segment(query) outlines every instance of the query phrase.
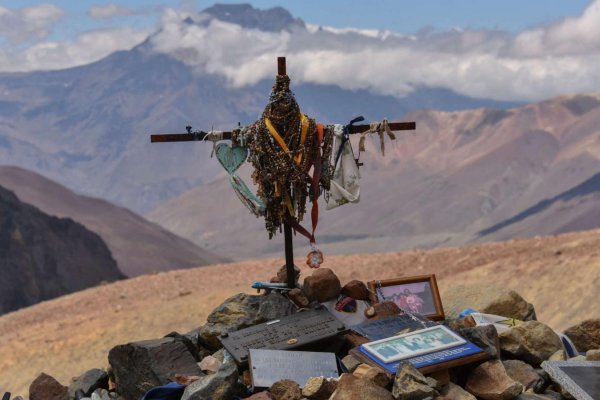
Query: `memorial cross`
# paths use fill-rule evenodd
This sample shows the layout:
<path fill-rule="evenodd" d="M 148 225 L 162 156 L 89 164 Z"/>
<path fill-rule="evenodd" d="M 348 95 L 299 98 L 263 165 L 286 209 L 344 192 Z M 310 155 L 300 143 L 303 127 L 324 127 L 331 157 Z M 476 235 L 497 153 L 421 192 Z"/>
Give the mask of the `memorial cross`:
<path fill-rule="evenodd" d="M 199 131 L 192 131 L 192 126 L 186 126 L 187 133 L 167 134 L 155 134 L 151 135 L 151 143 L 170 142 L 204 141 L 211 132 Z M 286 266 L 288 285 L 290 289 L 295 287 L 295 278 L 293 257 L 292 226 L 288 221 L 284 220 L 283 224 L 285 251 Z M 405 130 L 413 130 L 417 128 L 415 122 L 395 122 L 387 124 L 392 131 Z M 371 125 L 350 125 L 348 128 L 350 134 L 364 133 L 371 129 Z M 285 57 L 278 57 L 278 75 L 286 75 L 286 61 Z M 221 138 L 225 140 L 232 140 L 232 132 L 223 132 Z"/>

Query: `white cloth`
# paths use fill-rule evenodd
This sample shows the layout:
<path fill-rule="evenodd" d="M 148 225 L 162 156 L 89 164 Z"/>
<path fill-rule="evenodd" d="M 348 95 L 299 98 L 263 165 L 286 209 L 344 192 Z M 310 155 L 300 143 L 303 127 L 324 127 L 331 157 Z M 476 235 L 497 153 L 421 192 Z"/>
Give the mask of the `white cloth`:
<path fill-rule="evenodd" d="M 358 203 L 360 198 L 360 174 L 355 159 L 349 139 L 344 144 L 341 150 L 341 155 L 335 167 L 333 177 L 330 182 L 329 199 L 325 209 L 332 209 L 347 203 Z M 334 127 L 334 136 L 331 154 L 331 159 L 330 163 L 334 163 L 342 145 L 344 126 L 337 124 Z"/>

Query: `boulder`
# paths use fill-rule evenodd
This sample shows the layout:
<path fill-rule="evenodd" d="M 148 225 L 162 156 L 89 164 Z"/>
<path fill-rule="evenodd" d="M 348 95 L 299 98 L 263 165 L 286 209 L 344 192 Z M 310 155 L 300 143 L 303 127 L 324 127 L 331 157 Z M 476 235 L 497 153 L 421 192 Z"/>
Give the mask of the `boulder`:
<path fill-rule="evenodd" d="M 332 379 L 328 379 L 323 377 L 310 377 L 307 381 L 302 389 L 302 396 L 310 400 L 328 400 L 336 389 L 336 381 Z"/>
<path fill-rule="evenodd" d="M 164 338 L 137 342 L 117 346 L 110 350 L 108 358 L 119 394 L 126 400 L 137 400 L 147 391 L 154 387 L 163 385 L 174 380 L 176 374 L 193 376 L 198 375 L 203 375 L 197 364 L 194 356 L 182 341 L 169 337 Z"/>
<path fill-rule="evenodd" d="M 500 358 L 500 345 L 498 332 L 494 326 L 490 325 L 486 325 L 484 326 L 479 326 L 467 328 L 463 328 L 457 331 L 459 334 L 466 339 L 482 349 L 492 358 L 496 359 Z"/>
<path fill-rule="evenodd" d="M 68 388 L 59 383 L 55 378 L 44 373 L 42 373 L 30 384 L 29 391 L 29 400 L 68 400 Z"/>
<path fill-rule="evenodd" d="M 483 313 L 493 314 L 526 321 L 536 319 L 535 312 L 533 305 L 527 302 L 516 292 L 505 287 L 493 284 L 475 284 L 470 286 L 462 285 L 451 286 L 443 292 L 442 298 L 445 314 L 447 318 L 457 318 L 460 312 L 466 308 L 471 308 Z"/>
<path fill-rule="evenodd" d="M 274 396 L 275 400 L 300 400 L 302 397 L 302 392 L 298 383 L 294 381 L 288 379 L 284 379 L 276 382 L 270 387 L 270 393 Z"/>
<path fill-rule="evenodd" d="M 330 268 L 320 268 L 315 270 L 312 274 L 304 279 L 303 289 L 308 298 L 312 301 L 314 300 L 320 303 L 335 299 L 340 294 L 341 288 L 341 284 L 338 278 Z"/>
<path fill-rule="evenodd" d="M 530 365 L 519 360 L 504 360 L 503 364 L 509 377 L 523 385 L 526 390 L 530 389 L 537 393 L 541 393 L 544 391 L 548 384 L 547 380 L 542 376 Z"/>
<path fill-rule="evenodd" d="M 206 346 L 215 350 L 223 347 L 217 338 L 224 333 L 238 330 L 258 324 L 293 314 L 297 309 L 293 303 L 289 301 L 286 297 L 276 292 L 273 292 L 266 295 L 252 295 L 240 293 L 228 298 L 220 305 L 211 312 L 207 318 L 207 324 L 201 327 L 199 333 L 201 342 Z"/>
<path fill-rule="evenodd" d="M 187 386 L 180 400 L 232 400 L 238 391 L 237 385 L 239 376 L 237 366 L 231 357 L 226 357 L 226 359 L 219 369 L 215 374 L 205 376 Z"/>
<path fill-rule="evenodd" d="M 439 393 L 429 384 L 437 385 L 437 381 L 433 380 L 429 380 L 422 374 L 411 364 L 407 362 L 401 362 L 396 373 L 392 390 L 393 397 L 398 400 L 420 400 L 435 397 Z"/>
<path fill-rule="evenodd" d="M 600 348 L 600 319 L 589 319 L 567 329 L 564 334 L 570 338 L 573 343 L 579 352 L 586 352 L 589 350 Z"/>
<path fill-rule="evenodd" d="M 85 396 L 89 396 L 97 389 L 108 389 L 108 376 L 107 372 L 101 369 L 91 369 L 77 377 L 72 379 L 72 381 L 68 388 L 69 397 L 74 400 L 75 394 L 80 388 Z"/>
<path fill-rule="evenodd" d="M 476 400 L 475 396 L 471 394 L 458 385 L 454 384 L 455 383 L 450 382 L 443 388 L 440 394 L 443 396 L 444 400 Z"/>
<path fill-rule="evenodd" d="M 352 298 L 357 300 L 361 300 L 370 301 L 370 293 L 367 287 L 364 282 L 357 280 L 352 280 L 342 287 L 341 294 Z"/>
<path fill-rule="evenodd" d="M 367 379 L 358 378 L 351 374 L 342 374 L 338 382 L 336 390 L 332 395 L 329 400 L 371 400 L 375 399 L 380 400 L 394 400 L 392 394 L 388 391 Z"/>
<path fill-rule="evenodd" d="M 508 376 L 502 362 L 498 360 L 492 360 L 484 363 L 475 368 L 467 380 L 466 389 L 472 394 L 479 398 L 486 400 L 508 400 L 513 398 L 520 394 L 524 388 L 522 384 L 515 381 Z"/>
<path fill-rule="evenodd" d="M 543 361 L 547 360 L 556 352 L 563 349 L 562 341 L 556 333 L 546 325 L 536 321 L 529 321 L 499 334 L 502 354 L 507 358 L 518 359 L 535 366 L 539 366 Z"/>

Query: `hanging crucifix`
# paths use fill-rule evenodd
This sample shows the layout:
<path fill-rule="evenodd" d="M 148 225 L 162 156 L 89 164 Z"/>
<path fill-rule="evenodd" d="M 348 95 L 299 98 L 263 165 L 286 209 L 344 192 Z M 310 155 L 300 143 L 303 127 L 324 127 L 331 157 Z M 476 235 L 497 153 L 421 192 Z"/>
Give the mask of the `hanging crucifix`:
<path fill-rule="evenodd" d="M 345 126 L 320 124 L 302 113 L 290 88 L 290 80 L 286 73 L 286 57 L 278 57 L 278 74 L 270 96 L 269 102 L 259 120 L 252 124 L 229 132 L 195 131 L 188 125 L 186 134 L 165 134 L 151 135 L 151 142 L 208 141 L 219 142 L 214 149 L 217 158 L 229 174 L 231 186 L 244 205 L 255 215 L 265 219 L 265 226 L 270 238 L 283 229 L 285 244 L 285 252 L 288 289 L 295 287 L 292 235 L 293 231 L 307 237 L 312 249 L 307 256 L 307 265 L 317 269 L 323 261 L 323 253 L 318 249 L 315 237 L 319 212 L 318 197 L 325 192 L 328 209 L 347 203 L 359 202 L 359 180 L 358 167 L 362 165 L 354 156 L 349 139 L 350 134 L 361 134 L 359 154 L 364 148 L 365 134 L 375 133 L 380 136 L 381 150 L 384 151 L 384 137 L 386 133 L 394 140 L 394 130 L 415 130 L 415 122 L 389 123 L 385 120 L 369 125 L 354 125 L 364 119 L 360 116 Z M 258 188 L 256 195 L 235 172 L 247 159 L 255 169 L 251 177 Z M 310 229 L 301 224 L 306 214 L 310 214 Z M 307 199 L 311 202 L 310 211 L 307 206 Z M 230 140 L 232 145 L 226 144 L 223 140 Z"/>

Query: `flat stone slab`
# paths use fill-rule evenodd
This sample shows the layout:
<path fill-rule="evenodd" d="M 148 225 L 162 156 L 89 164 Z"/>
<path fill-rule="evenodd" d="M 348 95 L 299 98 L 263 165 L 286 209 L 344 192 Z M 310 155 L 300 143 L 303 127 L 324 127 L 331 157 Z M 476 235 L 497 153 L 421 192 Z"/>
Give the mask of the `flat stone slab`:
<path fill-rule="evenodd" d="M 600 361 L 546 361 L 542 363 L 542 368 L 548 373 L 552 380 L 559 385 L 577 400 L 593 400 L 600 399 Z"/>

